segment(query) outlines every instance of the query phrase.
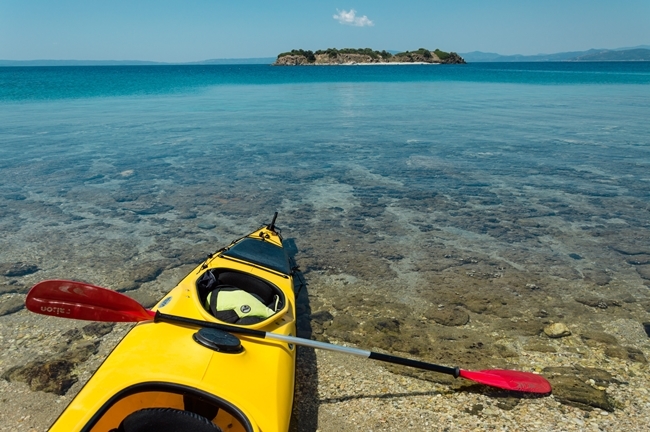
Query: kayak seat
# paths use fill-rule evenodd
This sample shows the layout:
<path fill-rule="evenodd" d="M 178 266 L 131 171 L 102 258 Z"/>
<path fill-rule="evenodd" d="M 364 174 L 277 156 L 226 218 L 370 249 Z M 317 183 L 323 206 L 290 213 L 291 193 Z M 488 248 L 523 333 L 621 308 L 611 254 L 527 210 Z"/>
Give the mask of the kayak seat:
<path fill-rule="evenodd" d="M 116 429 L 109 432 L 216 432 L 222 432 L 222 429 L 217 426 L 208 419 L 193 412 L 167 408 L 149 408 L 137 411 L 127 416 Z"/>
<path fill-rule="evenodd" d="M 256 296 L 265 304 L 267 305 L 271 303 L 273 299 L 273 289 L 269 284 L 262 280 L 246 274 L 237 272 L 230 271 L 221 273 L 218 276 L 219 285 L 228 285 L 236 287 Z"/>
<path fill-rule="evenodd" d="M 284 296 L 281 290 L 261 278 L 245 273 L 228 269 L 218 268 L 206 271 L 197 281 L 197 288 L 201 304 L 218 319 L 228 323 L 242 325 L 251 325 L 265 320 L 275 311 L 281 310 L 284 306 Z M 237 292 L 244 291 L 243 297 L 253 298 L 253 303 L 258 303 L 264 309 L 268 308 L 272 310 L 261 316 L 242 316 L 233 309 L 223 310 L 214 307 L 211 302 L 220 292 Z"/>

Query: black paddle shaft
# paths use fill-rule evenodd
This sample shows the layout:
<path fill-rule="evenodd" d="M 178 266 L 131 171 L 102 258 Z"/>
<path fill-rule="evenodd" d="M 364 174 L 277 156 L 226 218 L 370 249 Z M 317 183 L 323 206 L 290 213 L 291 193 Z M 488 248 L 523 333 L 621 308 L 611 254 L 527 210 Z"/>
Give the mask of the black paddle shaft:
<path fill-rule="evenodd" d="M 369 359 L 371 359 L 411 367 L 452 375 L 457 379 L 460 375 L 460 368 L 456 367 L 454 368 L 410 359 L 374 352 L 370 352 Z"/>
<path fill-rule="evenodd" d="M 266 338 L 266 332 L 258 330 L 245 328 L 236 326 L 232 326 L 215 323 L 167 314 L 156 311 L 154 318 L 154 322 L 182 323 L 197 327 L 212 328 L 224 331 L 229 332 L 261 338 Z"/>

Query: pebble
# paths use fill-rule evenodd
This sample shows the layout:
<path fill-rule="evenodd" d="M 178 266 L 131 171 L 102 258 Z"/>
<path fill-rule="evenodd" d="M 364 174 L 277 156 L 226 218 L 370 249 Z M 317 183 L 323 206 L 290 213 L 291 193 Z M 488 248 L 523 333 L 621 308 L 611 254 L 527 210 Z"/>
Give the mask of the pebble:
<path fill-rule="evenodd" d="M 570 331 L 565 324 L 561 323 L 554 323 L 544 328 L 544 332 L 548 337 L 553 338 L 560 338 L 572 335 Z"/>

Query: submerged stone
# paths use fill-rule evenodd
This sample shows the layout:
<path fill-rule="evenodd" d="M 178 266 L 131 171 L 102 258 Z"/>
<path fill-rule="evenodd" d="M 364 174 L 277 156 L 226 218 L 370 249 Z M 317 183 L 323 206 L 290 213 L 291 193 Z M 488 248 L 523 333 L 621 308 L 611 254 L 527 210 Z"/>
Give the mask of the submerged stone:
<path fill-rule="evenodd" d="M 106 322 L 95 322 L 82 327 L 82 331 L 86 336 L 95 337 L 100 337 L 105 335 L 109 333 L 113 330 L 115 324 Z"/>
<path fill-rule="evenodd" d="M 51 357 L 41 357 L 22 366 L 16 366 L 6 371 L 1 377 L 8 381 L 26 382 L 30 387 L 32 391 L 44 391 L 60 395 L 64 395 L 69 389 L 78 379 L 74 372 L 77 365 L 85 361 L 93 354 L 97 352 L 98 342 L 85 342 L 77 345 L 69 350 Z"/>
<path fill-rule="evenodd" d="M 470 319 L 469 314 L 464 310 L 460 308 L 455 308 L 451 309 L 445 308 L 441 309 L 435 308 L 431 308 L 424 314 L 426 318 L 431 319 L 440 324 L 446 326 L 461 326 L 467 324 Z"/>
<path fill-rule="evenodd" d="M 17 312 L 21 310 L 25 307 L 25 301 L 22 295 L 18 297 L 4 298 L 0 298 L 0 316 L 5 316 Z"/>
<path fill-rule="evenodd" d="M 600 286 L 606 285 L 611 281 L 611 277 L 607 272 L 599 270 L 587 270 L 583 272 L 586 280 L 592 282 Z"/>
<path fill-rule="evenodd" d="M 639 363 L 646 364 L 647 360 L 645 356 L 642 351 L 636 348 L 632 347 L 610 346 L 605 349 L 605 355 L 611 358 L 616 358 L 624 360 L 628 360 Z"/>
<path fill-rule="evenodd" d="M 10 263 L 0 264 L 0 273 L 7 277 L 16 277 L 28 275 L 37 272 L 39 269 L 39 267 L 35 265 L 22 262 L 18 262 L 14 263 Z"/>
<path fill-rule="evenodd" d="M 565 324 L 561 323 L 554 323 L 544 328 L 544 332 L 548 337 L 553 338 L 560 338 L 572 335 L 570 331 Z"/>
<path fill-rule="evenodd" d="M 548 379 L 552 386 L 554 398 L 564 404 L 588 410 L 592 410 L 594 408 L 598 408 L 609 412 L 613 412 L 614 408 L 605 391 L 593 387 L 577 377 L 573 376 L 556 376 Z"/>
<path fill-rule="evenodd" d="M 25 200 L 27 198 L 25 195 L 18 193 L 11 193 L 13 194 L 8 194 L 4 195 L 4 198 L 8 200 L 12 200 L 19 201 Z"/>
<path fill-rule="evenodd" d="M 159 295 L 155 295 L 143 289 L 137 289 L 137 290 L 129 292 L 129 296 L 140 303 L 144 308 L 150 308 L 154 306 L 161 299 Z"/>
<path fill-rule="evenodd" d="M 636 270 L 639 275 L 642 279 L 649 280 L 650 280 L 650 265 L 645 264 L 647 265 L 640 265 L 636 266 Z"/>
<path fill-rule="evenodd" d="M 527 343 L 524 347 L 525 350 L 530 351 L 542 352 L 546 353 L 557 352 L 557 349 L 554 347 L 545 343 L 538 341 Z"/>
<path fill-rule="evenodd" d="M 164 263 L 158 262 L 151 262 L 147 263 L 143 263 L 139 265 L 132 270 L 130 274 L 130 279 L 137 283 L 142 283 L 149 282 L 154 280 L 164 271 L 165 267 Z"/>
<path fill-rule="evenodd" d="M 21 294 L 25 294 L 29 291 L 30 287 L 19 284 L 16 280 L 13 280 L 8 283 L 0 285 L 0 295 L 5 294 L 17 293 Z"/>
<path fill-rule="evenodd" d="M 617 300 L 607 299 L 602 298 L 593 296 L 587 296 L 585 297 L 578 297 L 574 299 L 576 301 L 587 306 L 593 307 L 595 308 L 606 309 L 611 306 L 620 306 L 621 302 Z"/>
<path fill-rule="evenodd" d="M 642 324 L 646 333 L 649 338 L 650 336 L 650 322 L 646 322 Z"/>
<path fill-rule="evenodd" d="M 149 215 L 160 214 L 168 212 L 172 210 L 174 206 L 163 204 L 155 204 L 147 208 L 141 209 L 136 209 L 132 211 L 135 213 L 141 215 Z"/>
<path fill-rule="evenodd" d="M 606 333 L 602 332 L 593 331 L 589 331 L 580 335 L 585 342 L 588 346 L 593 346 L 598 344 L 611 345 L 618 345 L 618 341 L 616 337 Z"/>
<path fill-rule="evenodd" d="M 334 317 L 333 316 L 329 311 L 323 310 L 311 314 L 310 319 L 311 317 L 311 320 L 321 325 L 327 322 L 332 321 Z"/>
<path fill-rule="evenodd" d="M 556 399 L 563 404 L 577 407 L 589 411 L 596 407 L 612 413 L 616 407 L 605 391 L 594 386 L 606 386 L 611 383 L 620 383 L 608 372 L 604 370 L 596 368 L 587 368 L 576 365 L 572 367 L 550 367 L 544 368 L 543 372 L 551 384 L 553 389 L 553 394 Z"/>
<path fill-rule="evenodd" d="M 641 265 L 650 264 L 650 255 L 637 255 L 627 260 L 628 263 L 634 265 Z"/>

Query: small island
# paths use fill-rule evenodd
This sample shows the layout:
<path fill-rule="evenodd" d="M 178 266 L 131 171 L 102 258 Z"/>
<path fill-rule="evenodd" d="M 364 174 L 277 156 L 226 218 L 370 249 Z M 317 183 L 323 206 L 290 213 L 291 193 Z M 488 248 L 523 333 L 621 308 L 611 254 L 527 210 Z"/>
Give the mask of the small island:
<path fill-rule="evenodd" d="M 393 54 L 384 50 L 378 51 L 367 48 L 358 49 L 348 48 L 343 49 L 329 48 L 328 49 L 315 51 L 298 49 L 279 54 L 273 65 L 280 66 L 313 65 L 353 65 L 376 64 L 466 64 L 465 60 L 454 52 L 446 52 L 436 49 L 432 51 L 422 48 L 415 51 L 407 51 Z"/>

